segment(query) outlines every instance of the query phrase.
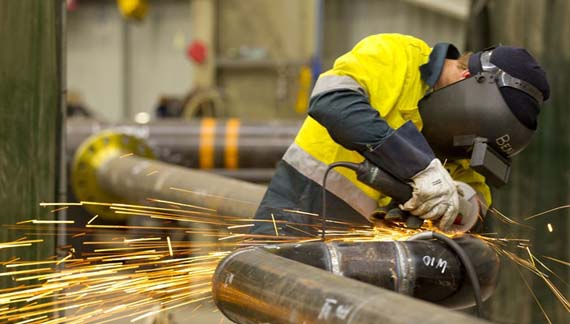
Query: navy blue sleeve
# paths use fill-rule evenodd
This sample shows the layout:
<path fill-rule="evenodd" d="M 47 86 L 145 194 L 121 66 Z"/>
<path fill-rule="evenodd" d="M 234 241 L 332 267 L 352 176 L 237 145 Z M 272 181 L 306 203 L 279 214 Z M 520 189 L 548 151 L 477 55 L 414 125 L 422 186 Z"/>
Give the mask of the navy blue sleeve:
<path fill-rule="evenodd" d="M 410 120 L 396 131 L 390 127 L 387 123 L 370 104 L 367 97 L 358 92 L 350 90 L 337 90 L 318 95 L 310 100 L 309 115 L 326 128 L 333 140 L 346 148 L 360 153 L 374 164 L 401 180 L 407 180 L 425 168 L 435 156 L 429 145 L 423 136 Z"/>
<path fill-rule="evenodd" d="M 367 97 L 355 91 L 349 90 L 336 90 L 317 95 L 310 100 L 309 115 L 327 129 L 333 140 L 348 149 L 360 152 L 370 151 L 384 142 L 394 131 L 370 104 Z"/>

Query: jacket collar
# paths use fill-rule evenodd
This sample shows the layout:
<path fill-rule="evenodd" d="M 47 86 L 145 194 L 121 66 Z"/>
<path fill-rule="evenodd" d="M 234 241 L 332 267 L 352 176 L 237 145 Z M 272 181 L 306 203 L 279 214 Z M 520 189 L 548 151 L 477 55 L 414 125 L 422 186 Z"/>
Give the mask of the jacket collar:
<path fill-rule="evenodd" d="M 437 43 L 433 48 L 431 53 L 430 53 L 428 62 L 420 66 L 421 77 L 429 86 L 431 88 L 435 85 L 439 78 L 441 74 L 445 60 L 446 59 L 459 59 L 460 54 L 456 47 L 452 44 L 448 43 Z"/>

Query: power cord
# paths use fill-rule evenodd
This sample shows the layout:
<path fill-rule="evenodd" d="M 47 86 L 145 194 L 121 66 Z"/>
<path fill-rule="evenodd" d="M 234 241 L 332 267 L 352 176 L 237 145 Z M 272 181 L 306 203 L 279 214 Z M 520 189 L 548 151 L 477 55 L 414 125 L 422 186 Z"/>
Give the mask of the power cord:
<path fill-rule="evenodd" d="M 325 239 L 326 223 L 326 182 L 329 172 L 333 169 L 337 167 L 344 167 L 356 171 L 358 170 L 359 165 L 355 163 L 347 162 L 336 162 L 329 165 L 326 170 L 323 177 L 322 190 L 322 207 L 321 218 L 322 224 L 321 228 L 322 228 L 321 238 L 324 242 Z"/>
<path fill-rule="evenodd" d="M 477 308 L 478 318 L 484 318 L 483 307 L 480 284 L 476 274 L 475 268 L 473 264 L 463 248 L 459 244 L 453 240 L 442 234 L 431 231 L 422 232 L 412 236 L 407 240 L 422 240 L 437 239 L 448 245 L 457 255 L 465 268 L 473 289 L 474 297 L 476 302 Z"/>

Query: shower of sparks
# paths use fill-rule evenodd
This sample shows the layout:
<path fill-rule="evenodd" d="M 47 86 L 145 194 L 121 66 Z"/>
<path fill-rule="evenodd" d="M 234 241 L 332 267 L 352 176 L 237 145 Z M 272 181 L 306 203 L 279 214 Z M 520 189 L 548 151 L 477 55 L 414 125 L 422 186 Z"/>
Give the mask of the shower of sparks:
<path fill-rule="evenodd" d="M 44 241 L 39 236 L 54 236 L 59 234 L 52 224 L 65 223 L 74 225 L 66 228 L 70 243 L 80 242 L 83 247 L 80 255 L 71 246 L 58 248 L 65 253 L 46 260 L 24 260 L 16 256 L 6 261 L 0 260 L 0 277 L 13 279 L 14 287 L 0 290 L 0 322 L 21 323 L 105 323 L 119 319 L 127 319 L 135 323 L 162 313 L 187 307 L 194 312 L 211 300 L 211 280 L 218 262 L 237 248 L 279 243 L 295 243 L 320 241 L 319 232 L 321 228 L 319 222 L 297 223 L 278 220 L 272 215 L 270 220 L 256 220 L 218 214 L 212 209 L 170 201 L 148 198 L 153 206 L 95 202 L 65 203 L 41 203 L 42 207 L 57 206 L 56 210 L 81 205 L 106 206 L 111 212 L 150 221 L 152 225 L 120 225 L 106 224 L 96 215 L 83 225 L 69 221 L 29 220 L 4 226 L 10 230 L 26 231 L 25 236 L 13 241 L 0 243 L 0 250 L 18 248 L 40 244 Z M 549 275 L 557 276 L 531 252 L 529 239 L 500 238 L 495 232 L 484 235 L 475 235 L 491 246 L 497 253 L 539 277 L 553 293 L 566 310 L 570 312 L 570 303 L 551 281 Z M 438 230 L 429 222 L 425 222 L 423 228 L 415 230 L 395 225 L 361 226 L 327 219 L 326 241 L 356 242 L 402 240 L 425 230 Z M 249 229 L 259 222 L 271 222 L 275 231 L 275 235 L 249 234 Z M 496 210 L 492 213 L 509 225 L 524 225 L 510 219 Z M 508 250 L 508 245 L 513 245 L 527 253 L 524 258 Z M 280 236 L 277 227 L 290 229 L 296 236 Z M 320 215 L 294 210 L 283 210 L 319 219 Z M 570 267 L 569 262 L 545 256 L 544 258 Z M 540 302 L 531 291 L 540 308 Z"/>

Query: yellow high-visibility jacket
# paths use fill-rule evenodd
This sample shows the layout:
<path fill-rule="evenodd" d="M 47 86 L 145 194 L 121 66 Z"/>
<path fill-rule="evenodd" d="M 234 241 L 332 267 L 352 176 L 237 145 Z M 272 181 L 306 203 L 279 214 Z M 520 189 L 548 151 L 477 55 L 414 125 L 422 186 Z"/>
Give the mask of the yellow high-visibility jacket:
<path fill-rule="evenodd" d="M 422 40 L 409 36 L 397 34 L 380 34 L 367 37 L 358 43 L 353 49 L 336 60 L 332 69 L 322 74 L 314 87 L 311 97 L 311 105 L 319 105 L 320 96 L 327 95 L 330 101 L 320 102 L 320 109 L 332 109 L 336 102 L 342 101 L 343 94 L 360 96 L 365 104 L 370 106 L 368 113 L 373 118 L 383 119 L 393 130 L 411 120 L 420 131 L 423 126 L 417 103 L 431 87 L 424 79 L 430 77 L 419 71 L 421 66 L 432 64 L 430 56 L 432 49 Z M 293 143 L 285 154 L 272 181 L 257 213 L 256 218 L 276 217 L 303 223 L 311 222 L 311 218 L 299 218 L 298 214 L 284 213 L 283 209 L 293 209 L 317 214 L 321 213 L 321 185 L 326 167 L 332 163 L 341 161 L 361 162 L 365 159 L 358 149 L 360 143 L 348 143 L 346 138 L 352 138 L 350 133 L 375 132 L 366 128 L 367 119 L 355 124 L 354 113 L 339 110 L 351 120 L 350 129 L 343 129 L 342 118 L 332 127 L 326 128 L 311 116 L 307 117 Z M 342 168 L 337 168 L 330 172 L 326 185 L 331 197 L 327 199 L 327 215 L 338 220 L 349 219 L 354 222 L 354 217 L 348 215 L 350 210 L 367 219 L 379 205 L 388 205 L 390 198 L 358 181 L 354 171 Z M 467 160 L 447 161 L 445 166 L 454 179 L 469 184 L 485 198 L 487 205 L 491 203 L 490 191 L 483 176 L 470 169 Z M 425 70 L 437 79 L 442 69 L 438 66 L 439 71 Z M 338 133 L 344 133 L 344 146 L 337 141 L 341 137 Z"/>

